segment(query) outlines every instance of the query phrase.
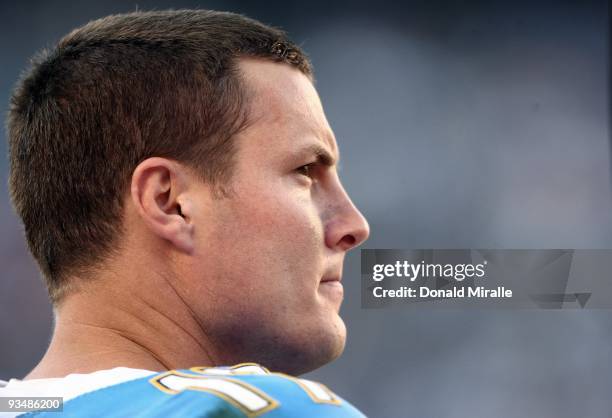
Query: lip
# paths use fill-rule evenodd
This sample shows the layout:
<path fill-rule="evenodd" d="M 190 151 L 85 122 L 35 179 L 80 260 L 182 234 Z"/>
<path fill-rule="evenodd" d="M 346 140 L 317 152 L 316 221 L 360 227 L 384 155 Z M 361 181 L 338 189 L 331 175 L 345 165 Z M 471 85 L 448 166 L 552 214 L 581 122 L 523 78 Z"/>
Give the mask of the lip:
<path fill-rule="evenodd" d="M 333 300 L 337 303 L 341 303 L 344 296 L 344 288 L 341 282 L 341 278 L 338 276 L 334 276 L 332 277 L 327 277 L 323 278 L 319 284 L 318 289 L 321 295 L 328 299 Z"/>
<path fill-rule="evenodd" d="M 329 277 L 323 277 L 320 282 L 321 283 L 337 282 L 341 282 L 341 276 L 331 276 Z"/>

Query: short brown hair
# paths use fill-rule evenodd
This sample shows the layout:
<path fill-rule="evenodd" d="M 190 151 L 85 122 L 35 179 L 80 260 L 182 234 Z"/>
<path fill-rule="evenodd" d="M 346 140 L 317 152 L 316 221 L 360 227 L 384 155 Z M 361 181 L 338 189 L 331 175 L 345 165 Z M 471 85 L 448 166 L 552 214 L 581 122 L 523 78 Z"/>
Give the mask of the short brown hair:
<path fill-rule="evenodd" d="M 32 66 L 18 84 L 11 99 L 8 123 L 10 166 L 9 188 L 13 204 L 24 225 L 28 244 L 43 273 L 52 301 L 57 302 L 64 292 L 68 275 L 85 275 L 93 267 L 114 252 L 122 230 L 121 215 L 132 172 L 141 161 L 152 156 L 166 157 L 183 162 L 196 169 L 204 181 L 220 186 L 231 177 L 234 135 L 244 127 L 247 120 L 244 89 L 238 76 L 236 62 L 238 57 L 259 57 L 292 64 L 311 78 L 312 72 L 308 57 L 280 31 L 238 14 L 203 10 L 182 10 L 178 11 L 140 12 L 109 16 L 89 23 L 65 36 L 54 49 L 45 51 L 33 60 Z"/>

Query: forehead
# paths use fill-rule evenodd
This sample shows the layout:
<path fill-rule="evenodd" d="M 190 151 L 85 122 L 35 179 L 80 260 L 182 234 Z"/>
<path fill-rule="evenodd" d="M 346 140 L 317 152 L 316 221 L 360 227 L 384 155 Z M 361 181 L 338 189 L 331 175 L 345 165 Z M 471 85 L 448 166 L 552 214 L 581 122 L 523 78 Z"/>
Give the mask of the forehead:
<path fill-rule="evenodd" d="M 240 60 L 238 65 L 247 91 L 250 126 L 246 130 L 261 131 L 267 131 L 267 138 L 278 137 L 279 141 L 274 141 L 276 146 L 283 146 L 292 148 L 302 143 L 315 141 L 327 149 L 336 159 L 338 153 L 336 141 L 324 113 L 320 99 L 313 84 L 309 78 L 296 68 L 284 63 L 277 63 L 266 60 L 249 58 Z"/>

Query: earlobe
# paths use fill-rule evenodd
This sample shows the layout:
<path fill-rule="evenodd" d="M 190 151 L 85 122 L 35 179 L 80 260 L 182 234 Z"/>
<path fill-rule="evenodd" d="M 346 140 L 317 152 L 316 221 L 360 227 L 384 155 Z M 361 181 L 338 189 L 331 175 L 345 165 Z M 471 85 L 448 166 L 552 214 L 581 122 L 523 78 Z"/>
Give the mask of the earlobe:
<path fill-rule="evenodd" d="M 189 219 L 187 207 L 189 203 L 185 197 L 186 187 L 185 174 L 182 166 L 178 163 L 164 158 L 154 157 L 141 162 L 133 172 L 131 186 L 131 197 L 138 213 L 144 224 L 153 235 L 170 243 L 179 251 L 187 253 L 192 253 L 194 248 L 193 235 L 193 226 Z"/>

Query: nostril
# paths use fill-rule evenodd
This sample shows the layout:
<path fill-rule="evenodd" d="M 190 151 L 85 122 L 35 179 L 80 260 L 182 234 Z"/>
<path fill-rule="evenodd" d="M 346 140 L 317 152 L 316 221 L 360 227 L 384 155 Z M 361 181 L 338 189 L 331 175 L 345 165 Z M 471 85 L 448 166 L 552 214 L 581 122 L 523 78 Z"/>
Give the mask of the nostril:
<path fill-rule="evenodd" d="M 344 242 L 350 247 L 354 246 L 356 243 L 356 238 L 352 235 L 346 235 L 343 239 Z"/>

